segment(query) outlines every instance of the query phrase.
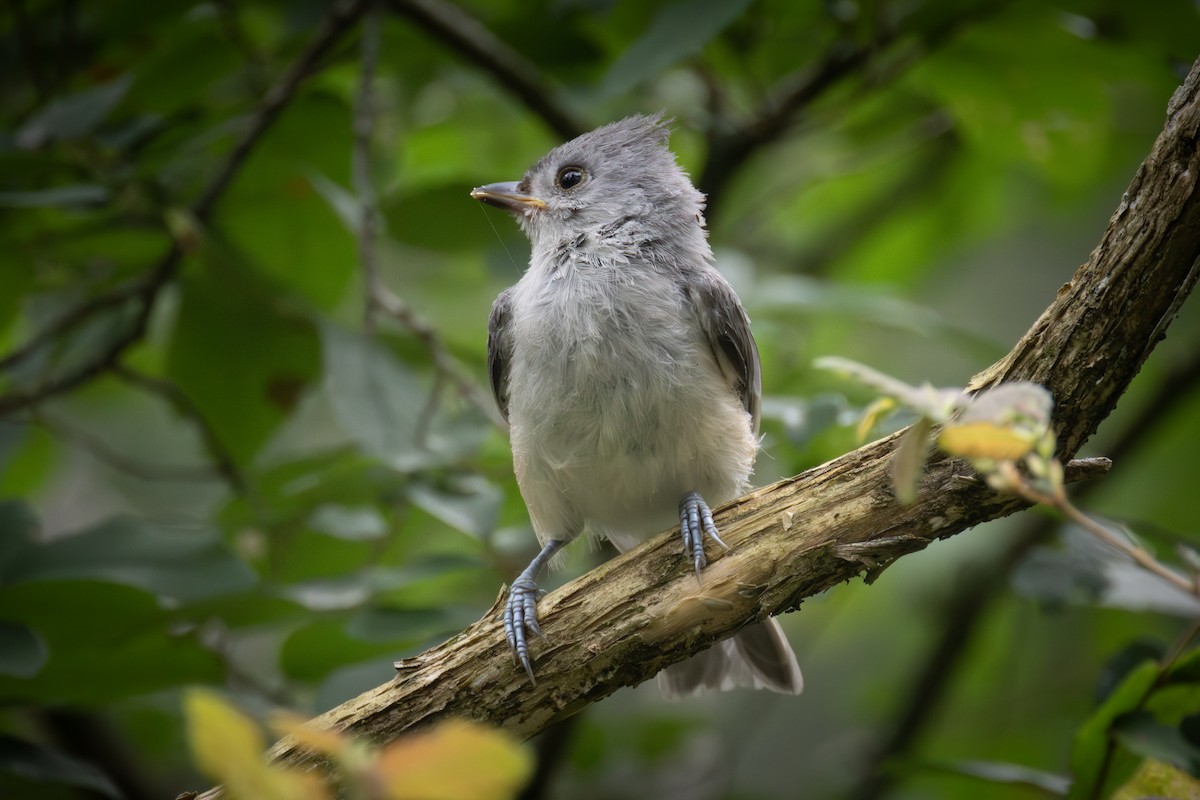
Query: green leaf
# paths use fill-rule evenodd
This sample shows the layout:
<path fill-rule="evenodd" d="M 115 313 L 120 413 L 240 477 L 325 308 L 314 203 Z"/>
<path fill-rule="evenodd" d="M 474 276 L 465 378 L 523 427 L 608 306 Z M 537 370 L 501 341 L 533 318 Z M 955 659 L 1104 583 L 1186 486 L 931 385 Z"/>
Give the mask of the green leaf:
<path fill-rule="evenodd" d="M 1071 782 L 1066 776 L 1011 763 L 971 760 L 962 761 L 922 763 L 915 767 L 919 770 L 926 769 L 969 777 L 996 784 L 1030 786 L 1035 787 L 1049 794 L 1061 796 L 1066 795 Z"/>
<path fill-rule="evenodd" d="M 45 643 L 39 635 L 27 626 L 20 623 L 0 620 L 0 674 L 24 678 L 33 676 L 43 667 L 47 658 L 47 651 Z"/>
<path fill-rule="evenodd" d="M 1149 712 L 1134 712 L 1120 717 L 1113 726 L 1113 734 L 1117 741 L 1138 755 L 1171 765 L 1185 771 L 1195 777 L 1200 777 L 1200 749 L 1186 740 L 1178 728 L 1162 724 Z"/>
<path fill-rule="evenodd" d="M 324 386 L 340 426 L 364 451 L 397 470 L 409 470 L 428 464 L 431 456 L 416 445 L 417 421 L 428 398 L 416 375 L 376 341 L 333 325 L 326 325 L 321 328 L 324 352 L 325 376 Z"/>
<path fill-rule="evenodd" d="M 368 507 L 353 507 L 331 504 L 319 506 L 309 519 L 309 527 L 317 531 L 339 538 L 350 540 L 375 540 L 383 537 L 388 532 L 388 523 L 376 508 Z"/>
<path fill-rule="evenodd" d="M 1151 693 L 1159 676 L 1159 665 L 1153 661 L 1146 661 L 1131 671 L 1122 682 L 1078 729 L 1074 738 L 1070 760 L 1071 768 L 1074 779 L 1069 796 L 1073 800 L 1085 800 L 1094 796 L 1100 788 L 1101 770 L 1106 761 L 1110 731 L 1117 718 L 1138 708 Z"/>
<path fill-rule="evenodd" d="M 213 429 L 216 436 L 239 462 L 247 462 L 293 409 L 302 390 L 319 372 L 318 338 L 308 319 L 288 312 L 246 287 L 231 284 L 219 276 L 206 274 L 186 277 L 181 283 L 179 315 L 167 355 L 167 373 L 189 397 Z"/>
<path fill-rule="evenodd" d="M 132 82 L 132 74 L 127 74 L 108 83 L 54 100 L 37 112 L 18 129 L 15 136 L 16 145 L 26 149 L 38 149 L 52 142 L 82 138 L 93 131 L 123 99 Z"/>
<path fill-rule="evenodd" d="M 95 579 L 130 585 L 161 595 L 182 600 L 200 599 L 247 588 L 255 583 L 254 573 L 236 557 L 213 530 L 172 530 L 130 518 L 115 518 L 86 531 L 28 547 L 0 570 L 0 581 L 5 583 L 73 579 Z"/>
<path fill-rule="evenodd" d="M 660 8 L 644 33 L 628 47 L 612 65 L 599 87 L 602 96 L 611 97 L 625 92 L 641 82 L 653 77 L 687 57 L 697 52 L 722 31 L 750 5 L 750 0 L 677 0 Z"/>
<path fill-rule="evenodd" d="M 379 656 L 395 653 L 399 646 L 396 640 L 382 641 L 365 641 L 347 634 L 344 624 L 338 621 L 329 620 L 311 623 L 293 632 L 284 643 L 280 653 L 280 666 L 287 676 L 299 680 L 319 680 L 337 668 Z M 379 683 L 392 676 L 381 674 Z"/>
<path fill-rule="evenodd" d="M 407 489 L 408 497 L 416 505 L 452 527 L 479 538 L 486 538 L 495 529 L 503 496 L 498 487 L 478 475 L 458 475 L 440 484 L 422 481 L 412 482 Z"/>
<path fill-rule="evenodd" d="M 74 787 L 114 798 L 120 798 L 124 795 L 101 770 L 89 763 L 78 760 L 61 752 L 4 734 L 0 734 L 0 773 L 5 773 L 39 784 L 58 784 Z"/>
<path fill-rule="evenodd" d="M 91 581 L 44 581 L 0 586 L 0 618 L 29 625 L 44 639 L 49 657 L 40 672 L 26 679 L 0 674 L 0 696 L 25 702 L 63 704 L 109 702 L 117 698 L 147 694 L 188 683 L 210 683 L 221 679 L 223 670 L 219 659 L 195 638 L 184 634 L 174 617 L 153 594 L 131 587 Z"/>

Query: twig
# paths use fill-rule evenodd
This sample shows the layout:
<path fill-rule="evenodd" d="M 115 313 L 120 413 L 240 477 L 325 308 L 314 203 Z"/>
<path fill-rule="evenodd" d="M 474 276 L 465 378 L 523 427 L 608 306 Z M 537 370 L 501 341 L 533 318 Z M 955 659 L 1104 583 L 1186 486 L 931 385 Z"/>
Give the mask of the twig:
<path fill-rule="evenodd" d="M 364 307 L 363 316 L 364 330 L 368 336 L 374 336 L 377 329 L 378 296 L 383 285 L 375 247 L 379 214 L 377 199 L 371 179 L 370 164 L 370 150 L 375 121 L 374 77 L 378 58 L 380 34 L 380 14 L 378 6 L 373 4 L 364 19 L 362 29 L 362 49 L 359 87 L 354 108 L 353 177 L 358 203 L 358 249 L 364 284 Z"/>
<path fill-rule="evenodd" d="M 464 397 L 481 411 L 499 428 L 507 430 L 507 422 L 500 414 L 493 399 L 478 384 L 473 378 L 465 374 L 461 366 L 445 346 L 436 330 L 407 303 L 381 284 L 374 293 L 372 301 L 382 310 L 412 333 L 425 347 L 432 357 L 436 369 L 453 383 Z"/>
<path fill-rule="evenodd" d="M 222 479 L 213 467 L 152 463 L 139 460 L 119 452 L 102 439 L 83 429 L 38 411 L 33 413 L 33 420 L 58 438 L 74 444 L 87 452 L 97 460 L 119 471 L 144 480 L 170 482 L 202 482 Z"/>
<path fill-rule="evenodd" d="M 733 132 L 715 127 L 710 130 L 708 160 L 697 182 L 700 189 L 708 195 L 706 214 L 710 220 L 715 216 L 715 209 L 729 182 L 748 159 L 765 146 L 771 144 L 792 128 L 811 104 L 845 79 L 863 74 L 867 65 L 880 53 L 899 41 L 902 30 L 896 27 L 883 28 L 869 43 L 857 46 L 841 41 L 834 43 L 820 61 L 780 81 L 763 102 L 748 124 Z M 956 17 L 950 17 L 924 35 L 918 48 L 922 54 L 927 54 L 949 39 L 962 25 L 1001 8 L 1005 3 L 985 3 Z M 917 59 L 911 55 L 905 61 L 894 66 L 886 78 L 892 81 Z M 878 76 L 872 83 L 877 86 L 886 81 Z"/>
<path fill-rule="evenodd" d="M 1035 487 L 1020 473 L 1012 462 L 1004 462 L 1001 469 L 1011 490 L 1033 503 L 1046 505 L 1058 509 L 1071 521 L 1095 536 L 1111 547 L 1132 559 L 1141 567 L 1187 593 L 1200 598 L 1200 589 L 1194 580 L 1190 580 L 1163 565 L 1144 549 L 1114 534 L 1105 527 L 1078 509 L 1067 497 L 1063 486 L 1055 486 L 1050 494 Z"/>
<path fill-rule="evenodd" d="M 35 404 L 49 397 L 72 390 L 110 369 L 125 350 L 144 336 L 153 307 L 160 291 L 175 275 L 185 253 L 181 241 L 173 241 L 165 253 L 143 279 L 120 288 L 112 293 L 89 301 L 34 337 L 30 342 L 4 359 L 0 364 L 8 368 L 65 331 L 76 327 L 99 311 L 134 297 L 141 305 L 129 327 L 115 338 L 91 361 L 62 376 L 52 378 L 28 390 L 16 390 L 0 397 L 0 415 Z M 270 90 L 252 114 L 246 131 L 190 208 L 190 216 L 201 225 L 209 220 L 217 202 L 227 189 L 247 157 L 320 60 L 333 46 L 345 30 L 364 12 L 369 0 L 345 0 L 332 9 L 319 31 L 305 50 Z"/>
<path fill-rule="evenodd" d="M 1051 538 L 1058 526 L 1058 520 L 1048 515 L 1025 517 L 1027 523 L 1001 556 L 975 572 L 943 604 L 947 611 L 947 620 L 938 626 L 939 639 L 926 653 L 923 663 L 906 689 L 895 694 L 904 701 L 889 735 L 872 754 L 859 772 L 861 779 L 847 796 L 856 800 L 873 800 L 886 796 L 899 775 L 886 767 L 911 753 L 939 707 L 941 700 L 953 685 L 953 673 L 982 625 L 979 621 L 1029 551 Z M 1122 464 L 1173 411 L 1200 382 L 1200 353 L 1186 363 L 1171 371 L 1107 450 L 1114 464 Z M 1093 494 L 1106 484 L 1099 482 L 1084 482 L 1075 493 L 1077 498 Z"/>
<path fill-rule="evenodd" d="M 556 93 L 543 79 L 535 66 L 463 10 L 442 0 L 392 0 L 391 5 L 394 12 L 406 18 L 490 75 L 513 94 L 563 139 L 572 139 L 588 128 L 556 97 Z"/>
<path fill-rule="evenodd" d="M 112 373 L 132 386 L 157 395 L 169 402 L 177 413 L 191 421 L 197 428 L 206 451 L 214 463 L 215 470 L 228 484 L 235 493 L 243 496 L 248 490 L 248 485 L 229 450 L 224 446 L 216 432 L 200 410 L 184 392 L 173 382 L 166 379 L 148 375 L 135 370 L 119 362 L 112 366 Z"/>

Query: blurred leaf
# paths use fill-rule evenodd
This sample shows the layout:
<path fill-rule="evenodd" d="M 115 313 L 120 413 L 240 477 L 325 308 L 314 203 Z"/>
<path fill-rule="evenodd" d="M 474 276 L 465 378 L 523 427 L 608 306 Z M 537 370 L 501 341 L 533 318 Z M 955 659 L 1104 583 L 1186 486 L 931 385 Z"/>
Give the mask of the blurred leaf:
<path fill-rule="evenodd" d="M 310 176 L 321 173 L 332 182 L 348 185 L 352 134 L 349 110 L 344 101 L 327 93 L 301 93 L 267 134 L 262 145 L 256 148 L 220 206 L 215 225 L 258 270 L 318 308 L 331 309 L 341 302 L 358 265 L 355 240 L 318 192 Z"/>
<path fill-rule="evenodd" d="M 1200 749 L 1186 740 L 1178 728 L 1166 725 L 1157 720 L 1153 714 L 1146 712 L 1134 712 L 1122 716 L 1113 724 L 1113 736 L 1121 744 L 1137 755 L 1174 766 L 1196 777 L 1200 777 Z"/>
<path fill-rule="evenodd" d="M 389 800 L 459 800 L 464 797 L 482 800 L 502 800 L 515 797 L 533 774 L 534 760 L 529 750 L 502 731 L 464 720 L 451 719 L 425 731 L 406 735 L 386 748 L 379 754 L 373 769 Z"/>
<path fill-rule="evenodd" d="M 285 641 L 280 653 L 279 665 L 286 675 L 297 680 L 313 681 L 321 679 L 338 667 L 363 661 L 376 656 L 395 654 L 398 647 L 398 641 L 365 641 L 347 634 L 344 623 L 333 620 L 311 622 L 291 633 Z M 382 683 L 391 678 L 390 674 L 381 674 L 377 683 Z"/>
<path fill-rule="evenodd" d="M 358 444 L 361 449 L 397 470 L 410 470 L 429 463 L 430 455 L 416 445 L 417 421 L 428 398 L 416 375 L 376 341 L 333 325 L 324 325 L 322 329 L 325 370 L 325 386 L 339 424 Z"/>
<path fill-rule="evenodd" d="M 9 499 L 0 501 L 0 576 L 5 573 L 11 561 L 33 545 L 33 537 L 38 525 L 37 519 L 28 504 L 20 500 Z"/>
<path fill-rule="evenodd" d="M 249 291 L 233 290 L 217 275 L 190 276 L 182 281 L 180 314 L 167 353 L 167 372 L 197 407 L 221 442 L 239 462 L 247 461 L 294 408 L 302 388 L 318 374 L 319 360 L 318 341 L 310 322 L 294 314 L 288 314 Z"/>
<path fill-rule="evenodd" d="M 468 196 L 472 186 L 470 181 L 462 180 L 451 183 L 416 188 L 397 195 L 383 197 L 381 209 L 385 217 L 389 234 L 405 244 L 445 251 L 468 250 L 477 251 L 495 243 L 510 227 L 515 228 L 515 224 L 506 213 L 480 211 L 488 219 L 477 224 L 463 225 L 463 215 L 471 212 L 468 204 L 478 204 Z"/>
<path fill-rule="evenodd" d="M 388 532 L 388 524 L 376 508 L 368 507 L 351 507 L 332 504 L 319 506 L 309 519 L 309 526 L 316 530 L 339 538 L 351 540 L 375 540 L 383 537 Z"/>
<path fill-rule="evenodd" d="M 88 135 L 102 122 L 124 97 L 132 83 L 132 74 L 127 74 L 108 83 L 67 96 L 53 100 L 27 120 L 16 132 L 15 139 L 17 146 L 26 149 L 38 149 L 52 142 L 77 139 Z"/>
<path fill-rule="evenodd" d="M 454 605 L 448 604 L 434 608 L 403 608 L 375 606 L 363 609 L 350 619 L 345 629 L 347 634 L 365 641 L 421 641 L 456 631 L 475 621 L 479 616 L 479 609 Z"/>
<path fill-rule="evenodd" d="M 217 656 L 184 631 L 173 629 L 170 614 L 153 594 L 116 584 L 81 581 L 45 581 L 0 586 L 0 618 L 29 625 L 45 640 L 49 658 L 37 674 L 25 679 L 0 675 L 0 696 L 32 702 L 52 702 L 58 704 L 107 702 L 132 695 L 146 695 L 165 688 L 220 680 L 224 671 Z"/>
<path fill-rule="evenodd" d="M 0 207 L 21 208 L 63 207 L 98 205 L 107 201 L 109 197 L 109 190 L 102 185 L 92 184 L 58 186 L 46 189 L 23 191 L 0 191 Z"/>
<path fill-rule="evenodd" d="M 949 455 L 971 459 L 980 458 L 1003 460 L 1018 460 L 1029 454 L 1037 442 L 1027 434 L 1016 431 L 1010 427 L 988 422 L 971 422 L 965 423 L 953 422 L 945 426 L 936 438 L 939 448 Z"/>
<path fill-rule="evenodd" d="M 919 770 L 930 769 L 970 777 L 997 784 L 1031 786 L 1051 795 L 1065 796 L 1071 784 L 1068 777 L 1018 764 L 997 762 L 964 760 L 949 762 L 921 763 L 915 766 Z"/>
<path fill-rule="evenodd" d="M 898 501 L 903 504 L 910 504 L 915 501 L 919 482 L 927 459 L 931 443 L 930 434 L 933 424 L 927 417 L 921 417 L 909 427 L 902 437 L 892 459 L 891 470 L 893 485 Z"/>
<path fill-rule="evenodd" d="M 623 52 L 610 68 L 599 87 L 600 96 L 613 97 L 658 74 L 699 50 L 723 30 L 750 5 L 750 0 L 675 0 L 658 9 L 648 29 Z"/>
<path fill-rule="evenodd" d="M 223 784 L 226 792 L 234 800 L 314 800 L 327 797 L 320 779 L 312 773 L 301 774 L 270 766 L 265 761 L 263 736 L 255 724 L 210 690 L 192 689 L 184 695 L 184 710 L 187 718 L 189 742 L 197 764 L 207 776 Z"/>
<path fill-rule="evenodd" d="M 0 573 L 0 580 L 6 583 L 71 579 L 98 579 L 131 585 L 162 595 L 184 600 L 199 599 L 245 589 L 255 583 L 256 578 L 250 569 L 236 557 L 212 530 L 178 531 L 155 526 L 143 521 L 129 518 L 114 518 L 91 529 L 31 547 L 10 562 Z"/>
<path fill-rule="evenodd" d="M 23 624 L 0 620 L 0 674 L 21 678 L 27 678 L 37 674 L 46 662 L 47 652 L 45 643 L 37 633 Z"/>
<path fill-rule="evenodd" d="M 1110 548 L 1091 534 L 1069 524 L 1062 532 L 1063 549 L 1039 547 L 1021 562 L 1013 577 L 1014 587 L 1020 592 L 1052 605 L 1071 603 L 1095 604 L 1137 611 L 1154 611 L 1191 619 L 1200 613 L 1200 601 L 1129 560 L 1125 555 Z"/>
<path fill-rule="evenodd" d="M 495 528 L 502 499 L 501 491 L 483 476 L 475 475 L 459 475 L 439 484 L 423 481 L 412 482 L 407 488 L 409 498 L 416 505 L 452 527 L 479 538 L 487 538 Z"/>
<path fill-rule="evenodd" d="M 1200 797 L 1200 781 L 1167 764 L 1147 759 L 1139 767 L 1133 776 L 1111 796 L 1111 800 L 1156 800 L 1160 798 L 1167 798 L 1193 800 Z"/>
<path fill-rule="evenodd" d="M 122 798 L 123 794 L 102 771 L 93 765 L 54 750 L 4 734 L 0 734 L 0 773 L 7 773 L 41 784 L 61 784 L 114 798 Z"/>
<path fill-rule="evenodd" d="M 1110 732 L 1115 721 L 1121 716 L 1138 708 L 1150 694 L 1159 677 L 1159 669 L 1156 662 L 1147 661 L 1131 671 L 1123 681 L 1076 731 L 1070 758 L 1071 769 L 1074 779 L 1068 797 L 1072 800 L 1083 800 L 1096 796 L 1102 776 L 1101 771 L 1108 754 Z"/>

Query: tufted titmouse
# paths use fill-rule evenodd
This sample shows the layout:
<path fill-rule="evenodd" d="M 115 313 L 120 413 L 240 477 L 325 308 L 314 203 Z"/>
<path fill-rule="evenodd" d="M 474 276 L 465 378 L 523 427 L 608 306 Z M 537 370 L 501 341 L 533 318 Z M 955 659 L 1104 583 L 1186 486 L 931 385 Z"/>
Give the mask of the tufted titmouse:
<path fill-rule="evenodd" d="M 515 655 L 533 679 L 527 632 L 538 635 L 536 575 L 557 551 L 587 528 L 624 551 L 677 521 L 698 577 L 705 564 L 704 537 L 722 545 L 709 506 L 732 500 L 747 489 L 757 449 L 761 382 L 759 357 L 746 314 L 730 284 L 714 269 L 703 218 L 704 196 L 695 189 L 667 146 L 669 128 L 660 115 L 631 117 L 591 131 L 550 151 L 517 183 L 495 183 L 472 190 L 473 198 L 513 213 L 533 244 L 530 267 L 519 282 L 496 298 L 489 322 L 489 369 L 495 398 L 509 421 L 516 476 L 542 550 L 512 584 L 504 615 L 505 629 Z M 797 694 L 803 685 L 796 659 L 777 622 L 770 618 L 659 674 L 660 687 L 668 698 L 743 685 Z"/>

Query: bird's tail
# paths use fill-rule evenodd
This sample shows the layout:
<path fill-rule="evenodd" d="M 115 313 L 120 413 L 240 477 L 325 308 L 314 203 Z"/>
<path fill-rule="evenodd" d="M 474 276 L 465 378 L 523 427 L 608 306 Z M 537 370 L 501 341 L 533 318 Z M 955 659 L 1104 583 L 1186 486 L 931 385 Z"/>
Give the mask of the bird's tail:
<path fill-rule="evenodd" d="M 803 687 L 803 679 L 794 653 L 777 621 L 771 617 L 764 622 L 744 629 L 734 636 L 683 662 L 667 667 L 658 674 L 658 684 L 665 698 L 675 700 L 714 690 L 724 691 L 739 687 L 769 690 L 786 694 L 799 694 Z"/>

